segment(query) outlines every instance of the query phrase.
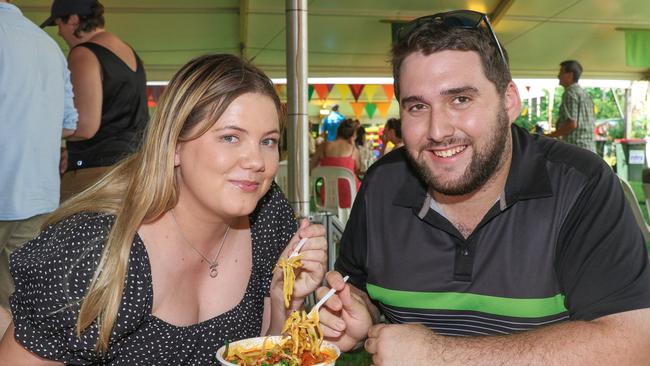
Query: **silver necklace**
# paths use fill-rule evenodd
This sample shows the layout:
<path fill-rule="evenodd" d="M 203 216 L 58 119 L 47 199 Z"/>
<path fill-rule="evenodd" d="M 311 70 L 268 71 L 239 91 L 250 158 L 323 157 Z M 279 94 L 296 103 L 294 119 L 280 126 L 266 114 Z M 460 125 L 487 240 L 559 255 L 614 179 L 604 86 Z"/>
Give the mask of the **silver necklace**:
<path fill-rule="evenodd" d="M 228 234 L 230 229 L 230 225 L 228 225 L 225 233 L 220 245 L 217 253 L 214 259 L 215 260 L 211 260 L 197 249 L 187 238 L 184 234 L 180 226 L 177 222 L 173 209 L 170 211 L 174 222 L 179 231 L 180 234 L 186 244 L 187 244 L 208 263 L 209 267 L 209 274 L 211 278 L 216 278 L 218 274 L 218 258 L 225 243 Z"/>

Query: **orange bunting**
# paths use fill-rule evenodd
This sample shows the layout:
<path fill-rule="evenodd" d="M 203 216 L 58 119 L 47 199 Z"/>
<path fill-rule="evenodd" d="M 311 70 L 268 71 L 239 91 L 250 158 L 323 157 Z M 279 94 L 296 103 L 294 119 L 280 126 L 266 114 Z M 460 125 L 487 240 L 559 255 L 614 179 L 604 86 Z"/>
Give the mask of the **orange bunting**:
<path fill-rule="evenodd" d="M 361 94 L 364 88 L 365 84 L 349 84 L 349 87 L 351 91 L 356 102 L 358 102 L 359 97 Z"/>
<path fill-rule="evenodd" d="M 326 101 L 331 89 L 330 84 L 316 84 L 315 83 L 314 88 L 321 102 L 325 102 Z"/>
<path fill-rule="evenodd" d="M 286 85 L 284 84 L 275 84 L 274 87 L 275 85 L 276 92 L 280 98 L 282 98 L 286 92 Z"/>
<path fill-rule="evenodd" d="M 357 119 L 359 119 L 364 110 L 364 108 L 366 104 L 366 102 L 350 102 L 350 104 L 354 112 L 356 120 Z"/>
<path fill-rule="evenodd" d="M 390 101 L 393 99 L 394 95 L 394 85 L 392 84 L 384 84 L 386 85 L 382 85 L 384 92 L 388 101 Z"/>
<path fill-rule="evenodd" d="M 392 103 L 392 101 L 389 101 L 385 102 L 375 102 L 377 109 L 379 112 L 382 119 L 386 118 L 387 115 L 389 110 Z"/>

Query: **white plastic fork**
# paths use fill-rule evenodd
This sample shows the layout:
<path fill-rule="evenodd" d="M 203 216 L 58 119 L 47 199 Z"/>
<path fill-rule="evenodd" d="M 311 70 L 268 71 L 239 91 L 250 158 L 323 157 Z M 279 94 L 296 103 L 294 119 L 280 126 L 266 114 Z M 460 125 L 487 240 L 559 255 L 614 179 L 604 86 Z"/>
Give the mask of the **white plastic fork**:
<path fill-rule="evenodd" d="M 320 308 L 329 298 L 333 296 L 337 289 L 331 288 L 321 299 L 310 311 L 310 313 L 314 312 L 318 312 Z M 349 275 L 342 278 L 344 283 L 349 279 Z"/>
<path fill-rule="evenodd" d="M 291 258 L 299 254 L 299 252 L 304 245 L 308 239 L 309 238 L 304 238 L 300 240 L 298 244 L 289 257 L 290 258 Z"/>

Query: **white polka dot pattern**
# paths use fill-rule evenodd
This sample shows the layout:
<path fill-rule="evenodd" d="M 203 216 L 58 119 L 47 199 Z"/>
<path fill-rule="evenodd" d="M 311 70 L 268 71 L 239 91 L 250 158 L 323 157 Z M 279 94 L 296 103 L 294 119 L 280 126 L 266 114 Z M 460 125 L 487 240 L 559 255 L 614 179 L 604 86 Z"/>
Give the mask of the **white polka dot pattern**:
<path fill-rule="evenodd" d="M 253 270 L 243 299 L 236 307 L 216 317 L 194 325 L 182 327 L 169 324 L 151 314 L 153 295 L 149 260 L 142 240 L 136 235 L 132 245 L 122 302 L 111 337 L 109 351 L 102 356 L 93 351 L 98 331 L 95 323 L 79 337 L 76 336 L 75 325 L 81 302 L 100 258 L 103 246 L 114 216 L 85 213 L 76 215 L 46 229 L 35 239 L 26 244 L 11 257 L 11 271 L 17 289 L 11 298 L 11 308 L 15 326 L 15 336 L 18 342 L 32 352 L 42 357 L 75 365 L 217 365 L 216 350 L 226 342 L 260 335 L 264 297 L 268 296 L 273 268 L 284 248 L 297 229 L 293 211 L 275 182 L 250 216 L 253 248 Z"/>

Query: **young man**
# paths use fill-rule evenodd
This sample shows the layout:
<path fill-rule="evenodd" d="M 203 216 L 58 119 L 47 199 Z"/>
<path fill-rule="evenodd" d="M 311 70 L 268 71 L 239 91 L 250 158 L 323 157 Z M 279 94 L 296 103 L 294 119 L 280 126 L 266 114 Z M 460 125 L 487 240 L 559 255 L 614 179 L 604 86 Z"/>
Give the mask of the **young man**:
<path fill-rule="evenodd" d="M 329 285 L 339 291 L 320 313 L 326 338 L 334 341 L 345 351 L 364 341 L 375 365 L 607 364 L 646 365 L 650 356 L 650 272 L 644 240 L 625 201 L 617 176 L 597 156 L 574 146 L 529 133 L 511 124 L 520 112 L 520 98 L 504 55 L 484 15 L 464 10 L 421 18 L 408 24 L 393 49 L 393 68 L 405 146 L 390 153 L 371 167 L 357 196 L 342 241 L 336 271 L 328 274 Z M 381 312 L 390 324 L 377 324 Z M 350 275 L 349 284 L 344 284 L 340 275 Z"/>
<path fill-rule="evenodd" d="M 558 74 L 559 84 L 564 88 L 564 92 L 559 110 L 559 116 L 556 125 L 556 130 L 547 136 L 560 138 L 564 141 L 586 149 L 595 152 L 594 131 L 595 127 L 594 106 L 592 99 L 578 83 L 583 69 L 579 62 L 574 60 L 567 60 L 560 63 L 560 69 Z"/>

